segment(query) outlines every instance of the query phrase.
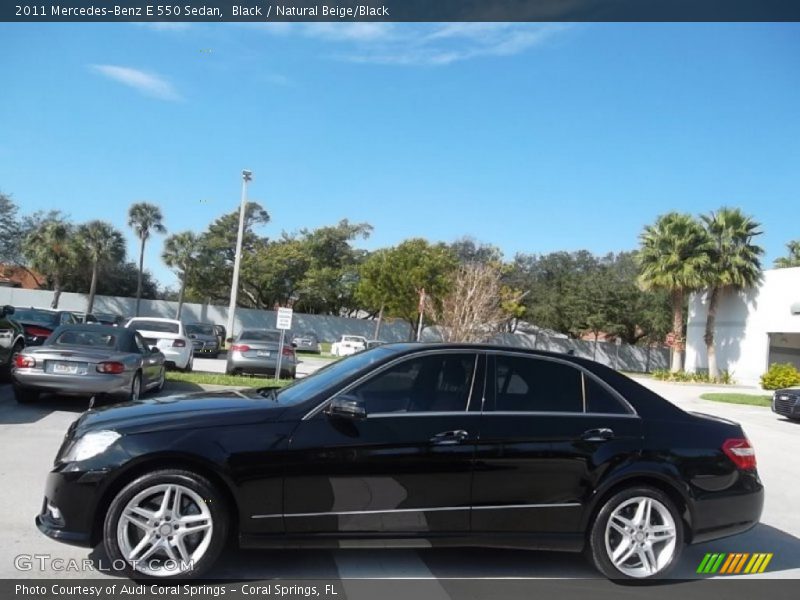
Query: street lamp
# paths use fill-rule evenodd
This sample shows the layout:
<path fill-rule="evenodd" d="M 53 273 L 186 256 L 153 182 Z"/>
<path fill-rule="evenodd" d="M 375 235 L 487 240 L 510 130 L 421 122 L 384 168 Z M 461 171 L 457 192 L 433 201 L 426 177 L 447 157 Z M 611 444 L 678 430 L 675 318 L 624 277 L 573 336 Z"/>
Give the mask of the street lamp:
<path fill-rule="evenodd" d="M 242 171 L 242 188 L 238 231 L 234 267 L 231 289 L 228 317 L 227 331 L 229 336 L 233 337 L 233 333 L 238 292 L 239 276 L 244 228 L 247 203 L 247 183 L 252 180 L 252 172 L 246 169 Z"/>

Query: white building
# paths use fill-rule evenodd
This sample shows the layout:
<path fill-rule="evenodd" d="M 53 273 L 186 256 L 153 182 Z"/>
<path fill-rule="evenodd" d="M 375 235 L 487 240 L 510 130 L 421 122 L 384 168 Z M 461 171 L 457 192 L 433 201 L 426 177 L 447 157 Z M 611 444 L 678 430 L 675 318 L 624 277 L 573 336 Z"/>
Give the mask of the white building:
<path fill-rule="evenodd" d="M 718 367 L 729 372 L 737 383 L 758 386 L 760 377 L 772 363 L 792 363 L 800 369 L 800 267 L 764 271 L 763 281 L 760 287 L 745 293 L 727 295 L 720 301 L 717 313 L 715 343 Z M 698 371 L 707 370 L 706 346 L 703 339 L 707 312 L 704 294 L 691 296 L 689 304 L 685 371 Z"/>

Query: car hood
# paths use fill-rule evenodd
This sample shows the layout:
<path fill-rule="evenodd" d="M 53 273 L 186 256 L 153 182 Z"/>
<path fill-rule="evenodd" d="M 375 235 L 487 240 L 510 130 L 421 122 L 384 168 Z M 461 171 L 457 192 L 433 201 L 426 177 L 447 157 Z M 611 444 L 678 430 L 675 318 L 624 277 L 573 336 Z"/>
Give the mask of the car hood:
<path fill-rule="evenodd" d="M 146 399 L 89 410 L 76 422 L 75 435 L 81 435 L 91 430 L 111 429 L 123 433 L 132 433 L 230 425 L 277 420 L 286 407 L 252 389 L 242 391 L 230 390 L 214 392 L 197 392 Z"/>

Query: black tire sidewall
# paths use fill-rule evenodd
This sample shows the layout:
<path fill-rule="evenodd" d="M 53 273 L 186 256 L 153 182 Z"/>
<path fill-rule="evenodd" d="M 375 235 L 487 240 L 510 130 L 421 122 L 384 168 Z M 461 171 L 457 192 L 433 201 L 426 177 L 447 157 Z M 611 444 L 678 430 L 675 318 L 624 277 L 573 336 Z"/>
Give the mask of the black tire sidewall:
<path fill-rule="evenodd" d="M 225 546 L 228 538 L 229 518 L 225 501 L 217 489 L 205 478 L 195 473 L 177 469 L 163 469 L 141 476 L 124 487 L 115 497 L 111 503 L 104 518 L 103 533 L 103 546 L 112 564 L 119 565 L 125 562 L 126 566 L 124 573 L 133 579 L 166 581 L 196 578 L 210 568 L 214 563 Z M 166 483 L 180 484 L 193 490 L 206 499 L 212 517 L 213 527 L 211 542 L 204 556 L 196 563 L 192 571 L 169 577 L 154 577 L 136 571 L 127 562 L 120 551 L 117 539 L 117 523 L 126 504 L 137 494 L 148 487 Z"/>
<path fill-rule="evenodd" d="M 601 573 L 608 578 L 614 580 L 642 581 L 662 578 L 670 572 L 679 561 L 684 543 L 683 521 L 677 508 L 669 496 L 659 489 L 648 486 L 638 486 L 625 489 L 613 495 L 605 502 L 596 515 L 589 531 L 587 550 L 588 558 Z M 675 550 L 670 561 L 660 572 L 645 578 L 633 578 L 623 573 L 616 568 L 607 553 L 605 545 L 605 534 L 606 526 L 611 514 L 620 504 L 629 499 L 637 496 L 646 496 L 659 501 L 668 509 L 676 525 L 676 541 Z"/>

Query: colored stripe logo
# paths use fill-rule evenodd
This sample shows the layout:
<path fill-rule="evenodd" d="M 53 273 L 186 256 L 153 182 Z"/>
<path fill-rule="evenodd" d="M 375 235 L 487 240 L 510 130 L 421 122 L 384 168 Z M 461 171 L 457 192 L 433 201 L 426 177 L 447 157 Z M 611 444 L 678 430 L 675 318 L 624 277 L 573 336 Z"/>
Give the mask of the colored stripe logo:
<path fill-rule="evenodd" d="M 723 574 L 727 575 L 736 574 L 746 574 L 763 573 L 766 569 L 773 556 L 773 553 L 707 553 L 704 557 L 697 569 L 697 574 Z"/>

